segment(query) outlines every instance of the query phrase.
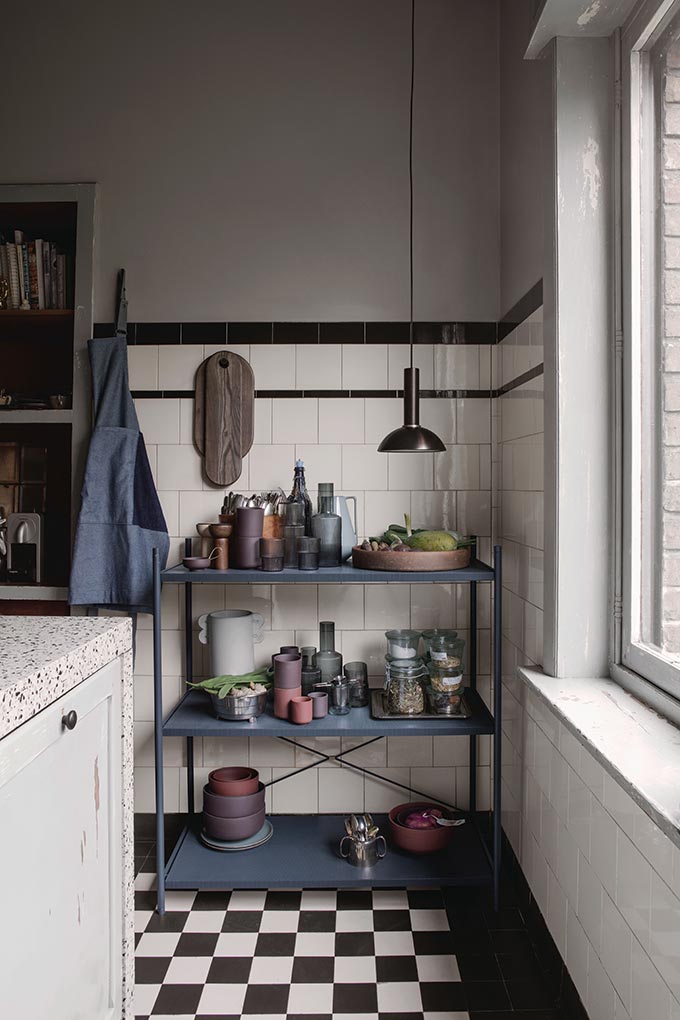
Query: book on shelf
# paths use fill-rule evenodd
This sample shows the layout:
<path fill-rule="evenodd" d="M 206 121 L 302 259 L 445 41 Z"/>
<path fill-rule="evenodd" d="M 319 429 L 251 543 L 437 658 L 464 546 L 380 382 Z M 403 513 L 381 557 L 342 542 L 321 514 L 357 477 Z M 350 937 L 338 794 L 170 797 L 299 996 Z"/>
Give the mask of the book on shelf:
<path fill-rule="evenodd" d="M 64 251 L 58 243 L 42 238 L 27 239 L 23 230 L 17 229 L 12 232 L 15 240 L 11 241 L 0 235 L 0 277 L 8 280 L 9 290 L 8 307 L 13 310 L 23 310 L 68 309 L 74 306 L 74 291 L 75 261 L 73 255 Z"/>

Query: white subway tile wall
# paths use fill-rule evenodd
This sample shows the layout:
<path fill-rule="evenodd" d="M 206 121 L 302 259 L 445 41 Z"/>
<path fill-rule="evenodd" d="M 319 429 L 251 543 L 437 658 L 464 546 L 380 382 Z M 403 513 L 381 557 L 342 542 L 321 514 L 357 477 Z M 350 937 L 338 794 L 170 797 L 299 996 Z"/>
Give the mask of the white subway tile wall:
<path fill-rule="evenodd" d="M 289 492 L 295 458 L 303 458 L 312 494 L 320 481 L 333 480 L 339 493 L 357 495 L 359 536 L 375 535 L 410 511 L 415 525 L 457 528 L 479 535 L 481 556 L 490 558 L 491 501 L 490 478 L 483 479 L 480 464 L 491 459 L 490 400 L 486 396 L 457 400 L 423 399 L 421 421 L 436 430 L 448 445 L 441 468 L 432 454 L 419 457 L 378 454 L 377 443 L 402 421 L 402 402 L 394 398 L 336 398 L 258 397 L 255 402 L 255 442 L 232 489 L 254 491 L 279 485 Z M 456 626 L 467 636 L 467 598 L 448 585 L 255 585 L 197 586 L 194 592 L 194 628 L 199 615 L 220 608 L 248 608 L 265 616 L 264 640 L 255 650 L 262 663 L 284 643 L 318 644 L 318 620 L 335 620 L 338 646 L 346 660 L 367 660 L 372 676 L 379 677 L 384 669 L 385 629 L 396 627 Z M 383 741 L 351 758 L 403 784 L 403 790 L 337 765 L 309 771 L 272 789 L 271 804 L 275 812 L 385 810 L 407 798 L 413 788 L 453 803 L 467 804 L 467 742 L 425 741 Z M 193 447 L 193 401 L 185 398 L 138 398 L 136 404 L 172 540 L 170 561 L 181 559 L 184 536 L 196 536 L 195 523 L 216 518 L 223 493 L 204 479 L 200 457 Z M 401 387 L 408 350 L 404 345 L 299 345 L 233 347 L 253 365 L 257 390 L 349 389 L 372 390 Z M 249 762 L 265 774 L 281 775 L 312 758 L 276 740 L 195 740 L 196 794 L 199 808 L 207 770 L 221 763 Z M 130 376 L 132 389 L 193 389 L 196 367 L 220 345 L 191 345 L 130 348 Z M 150 618 L 141 616 L 139 628 L 135 684 L 136 747 L 135 810 L 154 810 L 150 725 L 153 718 Z M 183 614 L 182 593 L 167 585 L 163 592 L 164 709 L 167 714 L 182 694 Z M 445 356 L 449 389 L 478 387 L 480 376 L 480 348 L 469 347 Z M 168 785 L 167 810 L 176 811 L 186 805 L 185 773 L 181 767 L 183 748 L 169 748 L 164 770 Z M 479 670 L 489 671 L 490 618 L 488 593 L 480 594 Z M 423 388 L 433 388 L 436 347 L 421 344 L 415 353 Z M 480 752 L 479 783 L 481 804 L 490 803 L 489 751 Z M 209 675 L 208 650 L 194 638 L 195 675 Z M 488 675 L 479 678 L 483 690 L 489 692 Z"/>
<path fill-rule="evenodd" d="M 492 449 L 494 530 L 502 542 L 504 561 L 503 681 L 504 685 L 503 754 L 503 826 L 591 1020 L 678 1020 L 680 1013 L 680 852 L 548 707 L 517 676 L 517 666 L 542 663 L 543 597 L 543 472 L 542 378 L 535 378 L 494 401 L 492 428 L 497 440 Z M 542 362 L 541 309 L 500 342 L 494 353 L 494 388 L 507 384 Z M 467 441 L 459 426 L 458 442 Z"/>

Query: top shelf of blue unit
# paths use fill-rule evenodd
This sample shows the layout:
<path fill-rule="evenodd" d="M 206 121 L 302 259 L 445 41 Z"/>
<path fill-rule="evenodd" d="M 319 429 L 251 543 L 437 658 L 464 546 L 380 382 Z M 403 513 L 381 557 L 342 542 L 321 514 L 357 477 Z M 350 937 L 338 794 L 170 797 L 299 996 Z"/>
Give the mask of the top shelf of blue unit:
<path fill-rule="evenodd" d="M 257 570 L 243 570 L 231 568 L 226 571 L 211 569 L 190 571 L 181 564 L 174 565 L 161 572 L 161 582 L 168 583 L 250 584 L 257 583 L 277 584 L 296 583 L 320 584 L 329 583 L 448 583 L 489 582 L 494 580 L 494 571 L 490 566 L 478 560 L 473 560 L 468 567 L 455 570 L 410 572 L 402 571 L 383 571 L 359 569 L 348 564 L 337 567 L 326 567 L 311 571 L 289 568 L 276 572 Z"/>

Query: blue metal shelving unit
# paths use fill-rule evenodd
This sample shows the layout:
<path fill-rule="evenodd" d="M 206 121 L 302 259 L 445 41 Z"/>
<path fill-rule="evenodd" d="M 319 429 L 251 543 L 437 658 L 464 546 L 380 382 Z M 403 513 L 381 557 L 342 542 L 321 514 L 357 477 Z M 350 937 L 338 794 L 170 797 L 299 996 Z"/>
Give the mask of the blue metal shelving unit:
<path fill-rule="evenodd" d="M 157 549 L 153 555 L 154 598 L 153 615 L 154 712 L 158 912 L 165 913 L 165 889 L 181 889 L 449 885 L 492 884 L 495 904 L 499 905 L 501 849 L 501 547 L 495 546 L 493 567 L 474 559 L 466 569 L 432 572 L 390 572 L 359 570 L 347 565 L 310 572 L 290 569 L 272 574 L 254 570 L 190 571 L 178 564 L 161 572 Z M 165 720 L 162 703 L 161 620 L 160 602 L 162 583 L 182 584 L 184 590 L 186 678 L 192 677 L 192 590 L 194 584 L 383 583 L 467 583 L 470 587 L 469 691 L 465 692 L 472 715 L 465 719 L 372 719 L 369 708 L 354 709 L 345 717 L 328 716 L 302 728 L 267 713 L 252 723 L 225 723 L 212 716 L 207 698 L 190 690 Z M 336 815 L 301 816 L 276 816 L 273 839 L 261 847 L 238 855 L 238 868 L 230 855 L 209 850 L 199 840 L 200 816 L 195 813 L 193 741 L 195 737 L 242 735 L 275 737 L 304 748 L 304 737 L 341 736 L 363 738 L 367 744 L 390 735 L 434 735 L 466 736 L 469 741 L 470 801 L 467 824 L 458 830 L 447 852 L 425 857 L 413 857 L 394 848 L 369 877 L 350 867 L 335 854 L 343 819 Z M 186 738 L 188 822 L 166 865 L 165 854 L 163 765 L 163 737 L 178 736 Z M 477 583 L 492 583 L 494 596 L 493 679 L 493 711 L 489 710 L 477 692 Z M 477 736 L 485 734 L 493 735 L 493 808 L 490 846 L 478 825 L 476 810 Z M 347 751 L 333 757 L 350 767 L 370 775 L 371 771 L 352 764 Z M 311 748 L 320 760 L 292 773 L 315 767 L 329 757 Z"/>

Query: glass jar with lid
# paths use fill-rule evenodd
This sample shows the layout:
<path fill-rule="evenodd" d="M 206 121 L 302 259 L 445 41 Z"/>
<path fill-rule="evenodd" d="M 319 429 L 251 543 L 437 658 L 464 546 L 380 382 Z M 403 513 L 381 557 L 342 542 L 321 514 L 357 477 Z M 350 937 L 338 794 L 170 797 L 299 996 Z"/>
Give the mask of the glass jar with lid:
<path fill-rule="evenodd" d="M 465 644 L 464 639 L 459 637 L 457 631 L 453 630 L 437 629 L 423 632 L 428 658 L 431 664 L 436 664 L 441 668 L 446 668 L 453 672 L 458 671 L 463 672 L 463 659 Z"/>
<path fill-rule="evenodd" d="M 413 715 L 422 714 L 425 709 L 425 686 L 428 676 L 427 668 L 422 659 L 417 658 L 403 660 L 394 659 L 386 661 L 385 696 L 386 709 L 389 713 L 395 715 Z"/>
<path fill-rule="evenodd" d="M 408 629 L 393 629 L 385 632 L 385 636 L 387 640 L 387 659 L 403 660 L 414 659 L 418 657 L 419 646 L 421 635 L 420 631 Z"/>

